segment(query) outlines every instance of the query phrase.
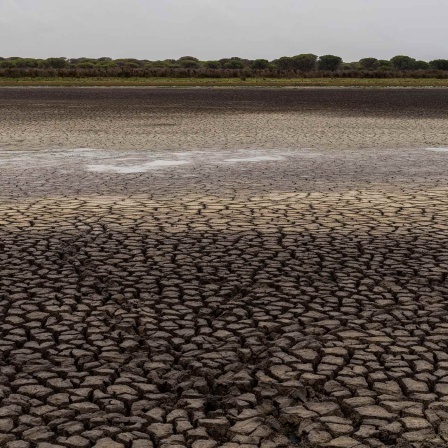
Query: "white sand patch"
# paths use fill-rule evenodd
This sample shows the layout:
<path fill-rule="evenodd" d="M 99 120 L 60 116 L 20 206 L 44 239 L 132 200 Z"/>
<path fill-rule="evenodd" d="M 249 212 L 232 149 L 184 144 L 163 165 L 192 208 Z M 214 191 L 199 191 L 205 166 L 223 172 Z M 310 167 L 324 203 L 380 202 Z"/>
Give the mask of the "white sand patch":
<path fill-rule="evenodd" d="M 224 162 L 232 163 L 243 162 L 254 162 L 273 161 L 280 161 L 284 160 L 284 157 L 276 156 L 278 157 L 272 156 L 253 156 L 255 157 L 239 158 L 225 159 Z"/>
<path fill-rule="evenodd" d="M 440 152 L 448 152 L 448 147 L 445 148 L 441 147 L 439 148 L 427 148 L 425 149 L 429 151 Z"/>
<path fill-rule="evenodd" d="M 94 165 L 88 165 L 87 168 L 88 171 L 99 172 L 112 172 L 122 174 L 137 173 L 141 173 L 146 172 L 153 169 L 157 169 L 170 167 L 183 165 L 189 163 L 189 161 L 181 160 L 176 161 L 170 160 L 155 160 L 155 161 L 143 163 L 138 165 L 123 166 L 113 165 L 100 164 Z"/>

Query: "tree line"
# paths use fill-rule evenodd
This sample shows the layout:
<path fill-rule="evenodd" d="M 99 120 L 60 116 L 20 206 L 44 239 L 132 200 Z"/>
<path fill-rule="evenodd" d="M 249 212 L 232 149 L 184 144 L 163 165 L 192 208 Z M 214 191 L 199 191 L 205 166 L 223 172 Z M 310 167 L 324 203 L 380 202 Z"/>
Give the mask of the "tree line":
<path fill-rule="evenodd" d="M 8 77 L 63 76 L 88 77 L 103 76 L 140 76 L 144 77 L 165 76 L 175 77 L 190 76 L 213 77 L 235 76 L 292 77 L 296 76 L 315 77 L 321 76 L 368 77 L 391 77 L 396 76 L 425 77 L 432 76 L 448 78 L 448 59 L 438 59 L 427 62 L 415 59 L 409 56 L 399 55 L 387 60 L 383 60 L 370 57 L 354 62 L 344 62 L 340 56 L 330 55 L 299 54 L 291 57 L 285 56 L 274 60 L 260 59 L 253 60 L 234 57 L 217 60 L 202 61 L 192 56 L 184 56 L 178 59 L 170 59 L 154 61 L 130 58 L 114 59 L 108 57 L 94 58 L 71 58 L 55 57 L 44 59 L 14 57 L 0 58 L 0 76 Z"/>

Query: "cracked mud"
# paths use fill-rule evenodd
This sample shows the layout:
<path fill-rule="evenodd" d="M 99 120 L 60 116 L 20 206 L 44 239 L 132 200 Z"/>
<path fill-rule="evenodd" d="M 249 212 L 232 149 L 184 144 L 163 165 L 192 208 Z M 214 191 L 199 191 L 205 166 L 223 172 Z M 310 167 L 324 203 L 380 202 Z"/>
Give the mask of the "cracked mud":
<path fill-rule="evenodd" d="M 428 145 L 415 149 L 335 150 L 291 149 L 188 151 L 125 151 L 121 150 L 0 151 L 0 446 L 10 448 L 140 448 L 163 447 L 224 448 L 329 447 L 448 447 L 448 153 L 428 150 Z M 116 167 L 92 172 L 91 166 Z"/>

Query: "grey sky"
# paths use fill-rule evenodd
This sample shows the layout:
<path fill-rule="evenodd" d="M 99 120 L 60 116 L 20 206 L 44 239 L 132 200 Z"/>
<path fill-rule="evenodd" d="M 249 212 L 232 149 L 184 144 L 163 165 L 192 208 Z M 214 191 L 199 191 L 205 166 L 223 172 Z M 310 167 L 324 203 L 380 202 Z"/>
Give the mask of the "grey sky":
<path fill-rule="evenodd" d="M 154 60 L 191 55 L 204 59 L 216 59 L 233 56 L 274 59 L 281 56 L 309 52 L 320 55 L 330 53 L 340 55 L 346 62 L 369 56 L 388 59 L 396 54 L 407 54 L 420 59 L 448 58 L 448 0 L 0 0 L 0 56 L 46 57 L 55 56 L 80 57 L 131 57 Z"/>

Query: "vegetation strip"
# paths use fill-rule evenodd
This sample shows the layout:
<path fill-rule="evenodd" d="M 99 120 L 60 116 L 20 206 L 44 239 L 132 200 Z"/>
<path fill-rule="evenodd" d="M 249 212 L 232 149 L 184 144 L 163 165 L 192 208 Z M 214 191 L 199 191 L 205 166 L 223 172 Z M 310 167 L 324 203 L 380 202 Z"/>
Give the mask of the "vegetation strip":
<path fill-rule="evenodd" d="M 371 78 L 375 79 L 406 78 L 423 78 L 448 79 L 448 59 L 437 59 L 429 62 L 417 60 L 408 56 L 398 55 L 389 60 L 380 60 L 370 57 L 354 62 L 345 62 L 338 56 L 331 55 L 317 56 L 313 54 L 300 54 L 292 57 L 283 57 L 270 61 L 263 59 L 252 60 L 234 57 L 210 61 L 202 61 L 192 56 L 184 56 L 178 59 L 167 59 L 160 61 L 141 60 L 132 58 L 116 59 L 105 57 L 96 59 L 88 58 L 57 58 L 39 59 L 15 57 L 0 58 L 0 78 L 105 78 L 167 78 L 210 78 L 220 80 L 230 78 L 245 80 L 252 78 L 270 79 L 331 78 Z"/>
<path fill-rule="evenodd" d="M 40 77 L 36 78 L 0 78 L 0 86 L 61 86 L 98 87 L 102 86 L 143 87 L 260 87 L 448 87 L 448 79 L 423 78 L 394 78 L 382 79 L 338 78 L 302 78 L 278 79 L 248 78 L 244 80 L 240 78 L 223 78 L 219 79 L 207 78 L 141 78 L 137 77 L 127 78 L 112 77 L 88 78 L 58 78 Z"/>

